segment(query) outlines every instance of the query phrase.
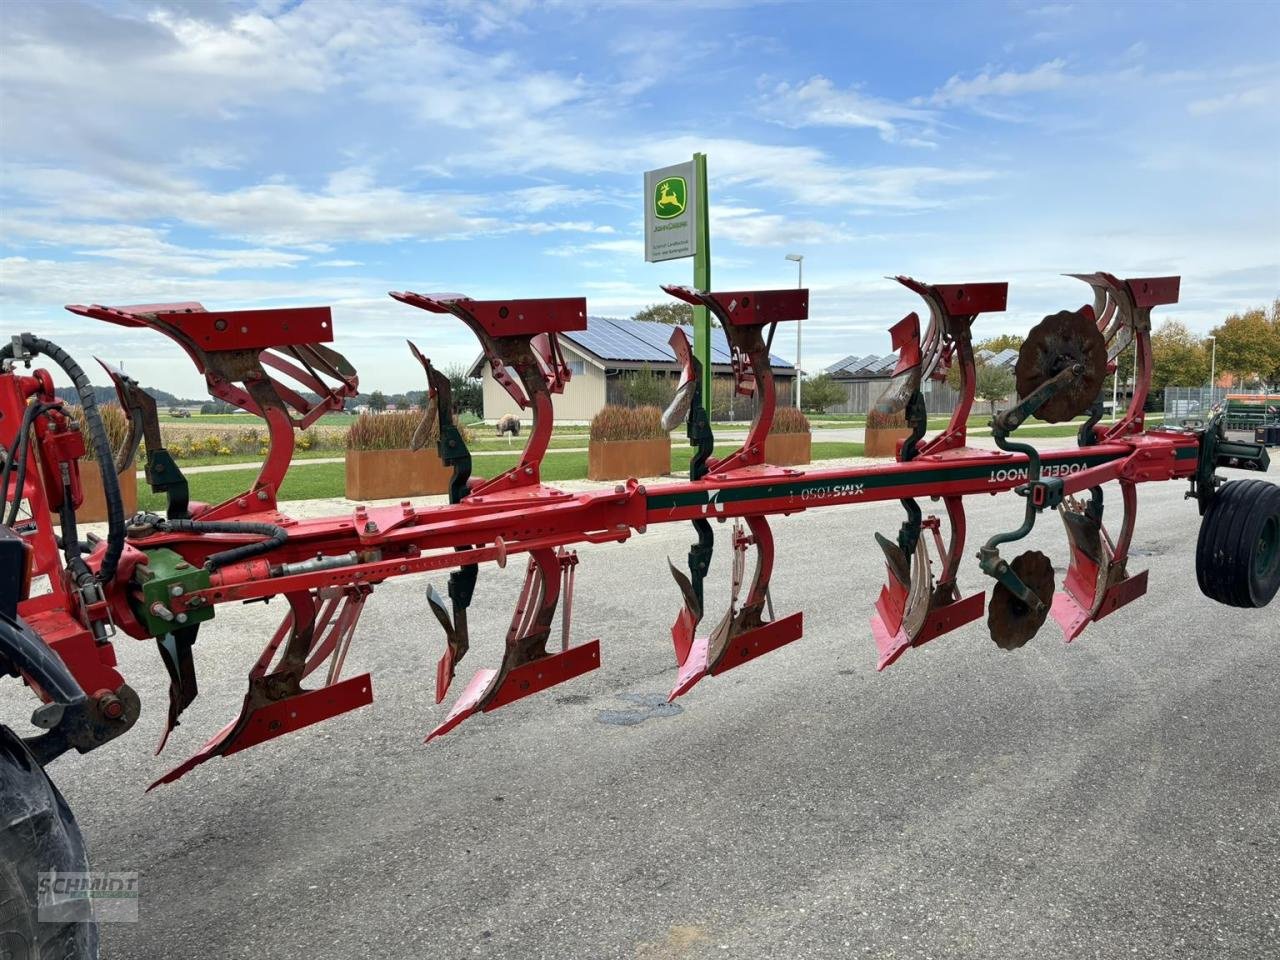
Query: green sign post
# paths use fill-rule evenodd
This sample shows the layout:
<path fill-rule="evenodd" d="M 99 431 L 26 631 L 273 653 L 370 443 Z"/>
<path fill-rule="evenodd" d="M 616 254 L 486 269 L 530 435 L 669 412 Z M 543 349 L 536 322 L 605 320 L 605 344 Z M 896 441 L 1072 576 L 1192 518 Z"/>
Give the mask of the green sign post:
<path fill-rule="evenodd" d="M 709 234 L 708 193 L 706 159 L 705 154 L 695 153 L 693 157 L 696 183 L 695 198 L 696 202 L 695 227 L 697 238 L 694 255 L 694 288 L 708 292 L 711 288 Z M 693 308 L 693 321 L 695 334 L 694 353 L 701 363 L 703 372 L 701 387 L 704 408 L 710 413 L 712 375 L 710 341 L 710 316 L 707 307 L 698 306 Z"/>
<path fill-rule="evenodd" d="M 647 261 L 654 262 L 690 257 L 694 258 L 693 287 L 705 291 L 710 289 L 710 264 L 706 156 L 697 152 L 691 161 L 647 172 L 645 176 L 645 252 Z M 705 307 L 693 307 L 694 353 L 703 367 L 702 396 L 706 410 L 710 410 L 711 392 L 710 315 Z"/>

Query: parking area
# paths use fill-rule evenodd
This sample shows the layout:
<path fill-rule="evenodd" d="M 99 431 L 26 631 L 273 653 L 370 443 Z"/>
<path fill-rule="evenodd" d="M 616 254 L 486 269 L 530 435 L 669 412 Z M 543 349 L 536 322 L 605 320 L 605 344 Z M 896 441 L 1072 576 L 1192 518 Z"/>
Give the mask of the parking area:
<path fill-rule="evenodd" d="M 277 603 L 222 610 L 195 648 L 202 692 L 160 758 L 150 756 L 162 725 L 167 679 L 150 643 L 119 643 L 123 671 L 144 698 L 138 729 L 92 755 L 64 757 L 51 770 L 81 821 L 97 868 L 142 871 L 141 922 L 103 926 L 104 955 L 113 958 L 605 958 L 1256 957 L 1280 954 L 1280 611 L 1221 608 L 1198 593 L 1193 563 L 1198 518 L 1181 482 L 1143 486 L 1131 570 L 1150 569 L 1150 593 L 1065 646 L 1051 620 L 1025 649 L 1006 654 L 989 640 L 984 619 L 917 650 L 878 675 L 868 621 L 884 570 L 872 531 L 894 532 L 902 514 L 896 503 L 825 509 L 778 520 L 773 598 L 778 615 L 804 610 L 804 638 L 666 705 L 675 674 L 668 632 L 680 601 L 665 560 L 682 561 L 691 535 L 685 524 L 653 528 L 626 544 L 582 548 L 574 613 L 576 638 L 601 637 L 604 666 L 598 672 L 465 724 L 439 742 L 420 742 L 442 713 L 431 697 L 442 638 L 425 602 L 423 577 L 385 584 L 373 594 L 347 664 L 373 673 L 373 706 L 204 767 L 147 795 L 145 785 L 196 748 L 238 709 L 246 672 L 284 608 Z M 459 673 L 494 664 L 522 573 L 515 562 L 506 570 L 483 569 L 472 614 L 473 649 Z M 1018 525 L 1021 503 L 1009 496 L 969 500 L 971 553 L 988 534 Z M 1046 515 L 1026 545 L 1051 554 L 1060 584 L 1067 556 L 1060 522 Z M 710 582 L 708 620 L 715 620 L 727 597 L 726 526 Z M 5 698 L 2 720 L 23 719 L 32 703 Z M 974 560 L 962 569 L 962 587 L 985 589 Z"/>

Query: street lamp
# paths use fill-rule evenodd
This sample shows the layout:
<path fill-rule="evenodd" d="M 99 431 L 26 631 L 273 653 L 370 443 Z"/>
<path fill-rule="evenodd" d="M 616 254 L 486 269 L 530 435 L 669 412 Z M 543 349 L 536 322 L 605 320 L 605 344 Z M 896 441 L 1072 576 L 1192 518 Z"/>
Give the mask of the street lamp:
<path fill-rule="evenodd" d="M 1211 367 L 1210 390 L 1210 410 L 1212 410 L 1215 401 L 1216 385 L 1216 336 L 1210 335 L 1207 337 L 1212 341 L 1211 352 Z"/>
<path fill-rule="evenodd" d="M 795 402 L 796 408 L 801 410 L 801 389 L 802 383 L 801 360 L 801 320 L 796 321 L 796 353 Z M 803 288 L 802 275 L 802 265 L 804 257 L 800 254 L 787 254 L 784 259 L 797 263 L 797 288 Z"/>

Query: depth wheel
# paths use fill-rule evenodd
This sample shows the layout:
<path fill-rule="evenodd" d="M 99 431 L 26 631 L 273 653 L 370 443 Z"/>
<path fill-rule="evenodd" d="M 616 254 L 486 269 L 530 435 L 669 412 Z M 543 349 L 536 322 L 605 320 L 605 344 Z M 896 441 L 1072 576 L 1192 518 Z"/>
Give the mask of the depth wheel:
<path fill-rule="evenodd" d="M 88 900 L 69 901 L 46 908 L 53 916 L 37 917 L 37 887 L 40 873 L 55 871 L 60 874 L 87 872 L 89 868 L 81 833 L 66 802 L 18 736 L 6 726 L 0 725 L 0 956 L 14 960 L 81 960 L 98 957 L 98 935 Z"/>
<path fill-rule="evenodd" d="M 1207 597 L 1227 605 L 1246 608 L 1265 607 L 1280 589 L 1280 486 L 1261 480 L 1251 479 L 1227 483 L 1215 493 L 1204 516 L 1199 534 L 1196 557 L 1197 578 L 1201 590 Z"/>

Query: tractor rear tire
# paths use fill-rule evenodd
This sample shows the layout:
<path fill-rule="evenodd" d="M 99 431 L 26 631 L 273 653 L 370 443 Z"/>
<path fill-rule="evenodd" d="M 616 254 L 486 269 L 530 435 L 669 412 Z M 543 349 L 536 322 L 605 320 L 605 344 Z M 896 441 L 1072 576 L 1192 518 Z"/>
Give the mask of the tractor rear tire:
<path fill-rule="evenodd" d="M 1196 556 L 1197 580 L 1205 596 L 1227 605 L 1246 608 L 1266 607 L 1280 588 L 1280 487 L 1267 481 L 1251 479 L 1226 483 L 1215 493 L 1204 516 L 1200 530 Z"/>
<path fill-rule="evenodd" d="M 43 872 L 82 873 L 90 870 L 80 830 L 66 802 L 17 734 L 0 724 L 0 956 L 17 960 L 91 960 L 98 957 L 98 934 L 88 899 L 62 903 L 53 908 L 57 919 L 39 919 L 37 909 L 38 875 Z"/>

